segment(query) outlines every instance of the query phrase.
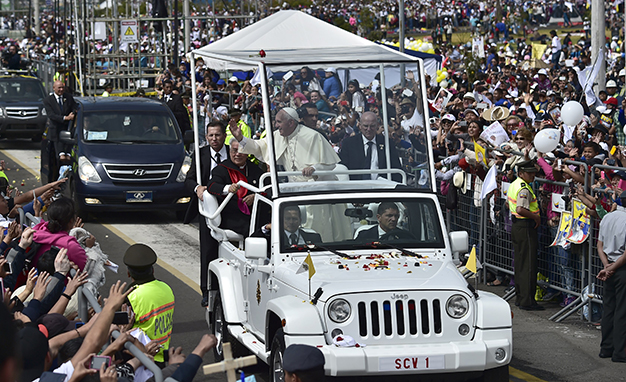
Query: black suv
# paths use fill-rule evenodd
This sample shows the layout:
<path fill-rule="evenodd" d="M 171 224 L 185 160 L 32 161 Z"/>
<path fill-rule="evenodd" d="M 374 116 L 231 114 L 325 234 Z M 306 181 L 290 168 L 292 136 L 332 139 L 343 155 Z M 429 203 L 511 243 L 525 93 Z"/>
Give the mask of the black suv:
<path fill-rule="evenodd" d="M 34 141 L 40 141 L 46 125 L 47 118 L 45 109 L 43 105 L 43 100 L 46 94 L 43 86 L 41 80 L 33 76 L 18 73 L 8 74 L 5 72 L 0 75 L 0 137 L 5 138 L 30 138 Z"/>

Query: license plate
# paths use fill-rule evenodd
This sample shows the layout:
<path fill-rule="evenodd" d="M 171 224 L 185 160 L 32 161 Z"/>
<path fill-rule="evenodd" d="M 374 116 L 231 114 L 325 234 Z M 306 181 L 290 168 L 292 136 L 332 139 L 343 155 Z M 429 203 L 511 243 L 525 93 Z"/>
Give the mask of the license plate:
<path fill-rule="evenodd" d="M 152 191 L 127 191 L 126 194 L 126 202 L 129 203 L 133 203 L 152 202 L 152 200 L 153 196 Z"/>
<path fill-rule="evenodd" d="M 443 355 L 438 355 L 436 356 L 415 356 L 393 357 L 385 357 L 379 358 L 379 371 L 394 371 L 417 370 L 429 370 L 444 369 L 445 365 L 445 359 Z"/>

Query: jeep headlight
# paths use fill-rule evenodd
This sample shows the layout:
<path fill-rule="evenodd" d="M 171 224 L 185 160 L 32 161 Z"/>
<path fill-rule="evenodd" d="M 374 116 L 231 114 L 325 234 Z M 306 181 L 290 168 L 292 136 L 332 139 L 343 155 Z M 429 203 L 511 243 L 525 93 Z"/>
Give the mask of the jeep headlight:
<path fill-rule="evenodd" d="M 86 183 L 88 182 L 97 183 L 101 182 L 101 179 L 95 168 L 89 160 L 86 157 L 82 156 L 78 158 L 78 173 L 81 180 Z"/>
<path fill-rule="evenodd" d="M 191 165 L 191 157 L 189 156 L 185 156 L 185 158 L 178 174 L 176 180 L 178 182 L 184 182 L 187 174 L 190 169 Z"/>
<path fill-rule="evenodd" d="M 328 310 L 328 314 L 331 320 L 337 323 L 342 323 L 346 321 L 350 317 L 351 313 L 351 309 L 350 305 L 346 300 L 342 299 L 337 299 L 330 303 Z"/>
<path fill-rule="evenodd" d="M 447 300 L 446 307 L 447 314 L 451 317 L 457 319 L 461 318 L 465 316 L 469 310 L 469 303 L 466 297 L 459 294 L 457 294 L 452 296 Z"/>

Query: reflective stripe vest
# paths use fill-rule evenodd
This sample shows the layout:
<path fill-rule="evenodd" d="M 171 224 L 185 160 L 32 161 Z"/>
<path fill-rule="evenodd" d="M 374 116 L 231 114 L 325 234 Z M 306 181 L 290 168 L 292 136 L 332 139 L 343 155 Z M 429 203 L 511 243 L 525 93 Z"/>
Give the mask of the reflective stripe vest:
<path fill-rule="evenodd" d="M 530 205 L 530 212 L 537 215 L 540 213 L 538 204 L 537 199 L 532 189 L 522 178 L 518 177 L 509 187 L 507 193 L 507 197 L 510 211 L 512 215 L 518 219 L 529 219 L 520 215 L 516 212 L 517 202 L 517 197 L 519 192 L 524 188 L 529 190 L 531 196 Z"/>
<path fill-rule="evenodd" d="M 150 282 L 138 285 L 136 289 L 128 297 L 128 298 L 135 314 L 135 322 L 134 326 L 142 329 L 151 340 L 154 340 L 164 347 L 154 356 L 155 361 L 164 362 L 163 352 L 168 350 L 172 331 L 174 306 L 174 296 L 170 287 L 166 284 L 158 280 L 155 280 Z"/>

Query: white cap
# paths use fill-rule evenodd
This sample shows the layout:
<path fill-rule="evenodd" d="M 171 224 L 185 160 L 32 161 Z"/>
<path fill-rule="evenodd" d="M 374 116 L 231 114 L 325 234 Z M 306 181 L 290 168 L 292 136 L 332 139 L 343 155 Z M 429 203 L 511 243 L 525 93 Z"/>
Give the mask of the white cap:
<path fill-rule="evenodd" d="M 547 77 L 547 71 L 544 69 L 540 69 L 538 72 L 539 75 L 546 75 Z"/>
<path fill-rule="evenodd" d="M 616 88 L 617 86 L 616 82 L 613 80 L 609 80 L 606 84 L 606 88 Z"/>
<path fill-rule="evenodd" d="M 626 76 L 626 69 L 621 69 L 619 73 L 620 78 L 622 76 Z"/>
<path fill-rule="evenodd" d="M 290 107 L 285 107 L 281 110 L 287 113 L 291 118 L 298 122 L 300 121 L 300 118 L 296 110 Z"/>
<path fill-rule="evenodd" d="M 325 72 L 329 72 L 336 73 L 336 69 L 333 67 L 328 67 L 325 71 Z"/>
<path fill-rule="evenodd" d="M 469 92 L 468 92 L 462 97 L 465 99 L 470 99 L 475 100 L 475 97 L 473 93 Z"/>
<path fill-rule="evenodd" d="M 231 76 L 233 77 L 230 77 L 228 81 L 231 82 L 238 82 L 238 78 L 235 76 Z"/>
<path fill-rule="evenodd" d="M 450 114 L 446 114 L 440 119 L 445 120 L 449 120 L 453 122 L 455 122 L 456 121 L 456 117 L 455 119 L 454 115 Z"/>

